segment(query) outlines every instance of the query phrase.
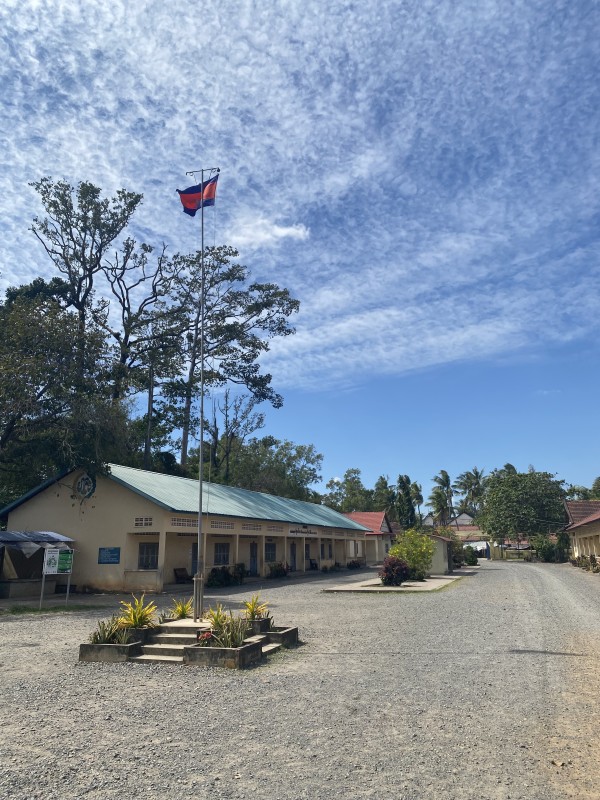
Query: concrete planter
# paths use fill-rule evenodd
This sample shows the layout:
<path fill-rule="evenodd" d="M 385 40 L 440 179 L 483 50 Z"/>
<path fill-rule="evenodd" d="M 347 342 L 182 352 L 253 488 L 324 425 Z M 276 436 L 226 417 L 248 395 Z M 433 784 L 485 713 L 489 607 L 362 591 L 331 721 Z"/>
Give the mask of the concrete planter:
<path fill-rule="evenodd" d="M 268 634 L 271 642 L 280 644 L 284 647 L 295 647 L 298 643 L 298 627 L 283 627 L 275 626 L 269 630 Z"/>
<path fill-rule="evenodd" d="M 183 664 L 193 666 L 215 666 L 233 669 L 243 669 L 261 661 L 262 653 L 262 647 L 260 642 L 250 642 L 238 648 L 228 648 L 192 646 L 184 648 Z"/>
<path fill-rule="evenodd" d="M 130 636 L 130 643 L 138 642 L 142 644 L 146 643 L 150 635 L 155 632 L 155 628 L 127 628 Z"/>
<path fill-rule="evenodd" d="M 138 640 L 129 644 L 93 644 L 89 643 L 80 645 L 79 654 L 79 661 L 92 662 L 104 662 L 108 663 L 123 662 L 127 661 L 130 656 L 138 655 L 141 651 L 141 644 Z"/>
<path fill-rule="evenodd" d="M 254 635 L 265 633 L 269 631 L 269 626 L 270 620 L 267 618 L 260 618 L 258 619 L 248 620 L 250 627 L 250 632 Z"/>

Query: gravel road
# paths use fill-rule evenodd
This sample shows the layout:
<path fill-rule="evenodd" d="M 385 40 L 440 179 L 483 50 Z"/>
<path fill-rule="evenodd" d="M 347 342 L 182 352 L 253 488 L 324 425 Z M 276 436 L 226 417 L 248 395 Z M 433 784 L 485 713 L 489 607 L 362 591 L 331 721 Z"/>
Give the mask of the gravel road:
<path fill-rule="evenodd" d="M 323 594 L 320 589 L 357 577 L 321 576 L 307 583 L 265 584 L 260 595 L 270 603 L 276 624 L 298 624 L 303 645 L 245 672 L 161 665 L 77 663 L 78 646 L 108 611 L 84 610 L 68 614 L 0 616 L 0 797 L 9 800 L 89 798 L 95 800 L 114 798 L 230 798 L 234 800 L 292 800 L 330 798 L 521 800 L 557 800 L 600 797 L 597 700 L 600 696 L 600 578 L 566 565 L 484 562 L 479 569 L 440 592 L 417 594 Z M 236 609 L 257 587 L 244 587 L 219 597 Z"/>

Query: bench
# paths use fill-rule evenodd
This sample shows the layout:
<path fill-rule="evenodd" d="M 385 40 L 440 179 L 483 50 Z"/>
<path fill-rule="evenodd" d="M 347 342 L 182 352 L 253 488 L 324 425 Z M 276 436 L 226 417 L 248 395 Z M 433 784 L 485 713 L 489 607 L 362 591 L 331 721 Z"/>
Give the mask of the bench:
<path fill-rule="evenodd" d="M 184 583 L 189 583 L 193 582 L 193 578 L 189 574 L 186 568 L 174 568 L 175 581 L 177 584 Z"/>

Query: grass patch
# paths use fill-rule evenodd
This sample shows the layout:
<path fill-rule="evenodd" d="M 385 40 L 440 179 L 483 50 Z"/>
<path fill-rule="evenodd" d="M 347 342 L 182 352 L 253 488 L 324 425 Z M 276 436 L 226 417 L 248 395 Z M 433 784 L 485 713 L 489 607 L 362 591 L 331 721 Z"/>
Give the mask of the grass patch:
<path fill-rule="evenodd" d="M 31 606 L 18 604 L 4 609 L 0 608 L 0 615 L 21 615 L 30 614 L 39 615 L 53 613 L 69 613 L 92 610 L 105 610 L 107 605 L 87 604 L 51 606 L 47 606 L 40 609 Z"/>

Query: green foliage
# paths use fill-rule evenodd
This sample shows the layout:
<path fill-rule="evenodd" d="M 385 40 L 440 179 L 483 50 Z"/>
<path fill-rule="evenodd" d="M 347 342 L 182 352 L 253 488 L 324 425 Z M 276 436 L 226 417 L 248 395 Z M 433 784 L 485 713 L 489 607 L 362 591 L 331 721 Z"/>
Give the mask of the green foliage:
<path fill-rule="evenodd" d="M 533 536 L 561 526 L 566 520 L 563 502 L 565 496 L 564 483 L 549 473 L 531 471 L 524 474 L 505 470 L 494 472 L 487 480 L 483 511 L 478 520 L 481 528 L 493 538 L 502 539 L 506 538 L 514 540 L 520 538 Z"/>
<path fill-rule="evenodd" d="M 268 612 L 268 602 L 261 602 L 259 593 L 252 595 L 249 601 L 244 601 L 243 604 L 245 610 L 244 615 L 249 620 L 254 620 L 261 619 L 267 616 Z"/>
<path fill-rule="evenodd" d="M 191 618 L 193 615 L 193 598 L 187 599 L 189 600 L 173 598 L 172 606 L 168 609 L 169 617 L 172 619 L 182 619 Z"/>
<path fill-rule="evenodd" d="M 152 601 L 145 603 L 145 593 L 139 599 L 132 595 L 134 602 L 120 601 L 122 609 L 119 619 L 119 623 L 122 628 L 150 628 L 156 626 L 156 621 L 157 605 Z"/>
<path fill-rule="evenodd" d="M 220 603 L 214 608 L 210 608 L 204 618 L 211 626 L 211 635 L 201 634 L 198 641 L 201 646 L 218 647 L 238 647 L 242 646 L 250 628 L 249 620 L 245 616 L 235 617 L 231 611 L 226 611 Z"/>
<path fill-rule="evenodd" d="M 408 475 L 399 475 L 397 480 L 396 489 L 396 517 L 400 526 L 405 529 L 414 527 L 416 522 L 416 518 L 410 479 Z"/>
<path fill-rule="evenodd" d="M 352 559 L 347 562 L 347 568 L 352 570 L 356 569 L 360 569 L 363 566 L 359 560 L 356 559 Z"/>
<path fill-rule="evenodd" d="M 474 549 L 471 545 L 467 545 L 469 546 L 464 547 L 464 561 L 467 566 L 478 566 L 478 559 Z"/>
<path fill-rule="evenodd" d="M 233 568 L 233 572 L 228 566 L 214 567 L 211 569 L 206 581 L 206 586 L 211 587 L 223 587 L 241 584 L 243 581 L 243 575 L 239 565 L 237 565 Z"/>
<path fill-rule="evenodd" d="M 467 513 L 476 518 L 482 508 L 485 489 L 485 482 L 484 471 L 474 466 L 472 470 L 468 470 L 460 474 L 454 482 L 452 487 L 462 496 L 458 511 Z"/>
<path fill-rule="evenodd" d="M 435 548 L 434 542 L 426 535 L 414 529 L 408 529 L 403 532 L 396 538 L 395 543 L 390 547 L 389 555 L 398 558 L 407 563 L 411 571 L 414 571 L 415 577 L 420 575 L 424 576 L 429 573 Z"/>
<path fill-rule="evenodd" d="M 126 644 L 129 640 L 130 634 L 128 630 L 121 625 L 121 618 L 117 615 L 113 615 L 110 619 L 98 621 L 96 629 L 92 633 L 89 638 L 90 643 L 95 644 Z"/>
<path fill-rule="evenodd" d="M 286 577 L 290 571 L 288 565 L 282 562 L 274 562 L 268 564 L 269 573 L 267 577 L 273 579 Z"/>
<path fill-rule="evenodd" d="M 326 485 L 328 492 L 323 498 L 323 504 L 341 512 L 364 511 L 372 511 L 372 491 L 365 488 L 362 482 L 360 469 L 352 468 L 346 471 L 342 480 L 335 478 L 329 481 Z"/>
<path fill-rule="evenodd" d="M 406 561 L 392 555 L 385 557 L 381 570 L 377 574 L 384 586 L 399 586 L 409 579 L 411 570 Z"/>

